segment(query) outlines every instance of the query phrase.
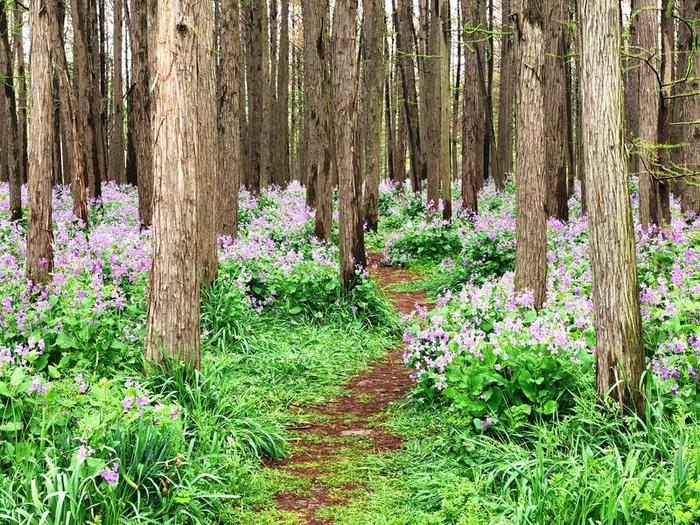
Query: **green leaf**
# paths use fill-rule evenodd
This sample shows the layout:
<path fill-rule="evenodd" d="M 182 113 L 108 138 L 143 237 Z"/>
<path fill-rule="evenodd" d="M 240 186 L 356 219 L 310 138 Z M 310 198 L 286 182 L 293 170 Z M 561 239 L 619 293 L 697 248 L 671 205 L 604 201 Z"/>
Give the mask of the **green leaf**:
<path fill-rule="evenodd" d="M 23 381 L 25 377 L 25 373 L 23 368 L 17 367 L 13 372 L 11 376 L 10 381 L 11 386 L 16 387 Z"/>
<path fill-rule="evenodd" d="M 0 427 L 0 431 L 9 432 L 16 432 L 22 430 L 23 426 L 22 423 L 18 422 L 6 422 L 8 423 L 1 424 Z"/>
<path fill-rule="evenodd" d="M 555 413 L 558 409 L 558 402 L 555 400 L 548 400 L 544 405 L 542 408 L 542 413 L 546 415 L 550 415 Z"/>
<path fill-rule="evenodd" d="M 55 366 L 51 365 L 49 365 L 48 370 L 49 376 L 53 379 L 58 379 L 62 376 L 61 375 L 59 371 Z"/>

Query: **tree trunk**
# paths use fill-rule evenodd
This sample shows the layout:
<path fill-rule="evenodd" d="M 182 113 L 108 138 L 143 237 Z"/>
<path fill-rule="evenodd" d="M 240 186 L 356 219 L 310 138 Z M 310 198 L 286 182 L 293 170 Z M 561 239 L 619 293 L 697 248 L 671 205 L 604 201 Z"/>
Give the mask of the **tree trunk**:
<path fill-rule="evenodd" d="M 596 333 L 596 382 L 598 394 L 603 398 L 610 392 L 619 403 L 623 412 L 635 414 L 643 420 L 645 413 L 643 373 L 646 367 L 641 327 L 634 232 L 628 186 L 628 174 L 624 149 L 623 106 L 623 91 L 620 49 L 619 0 L 580 0 L 580 17 L 582 24 L 582 101 L 584 118 L 582 124 L 589 206 L 589 241 L 590 245 L 595 329 Z"/>
<path fill-rule="evenodd" d="M 31 43 L 30 52 L 32 117 L 29 123 L 29 168 L 28 173 L 29 215 L 27 236 L 26 263 L 27 278 L 35 283 L 46 283 L 50 281 L 53 268 L 53 250 L 52 195 L 51 176 L 53 168 L 52 146 L 53 142 L 52 105 L 53 74 L 52 67 L 52 48 L 50 38 L 51 23 L 56 12 L 56 0 L 30 0 L 30 33 Z"/>
<path fill-rule="evenodd" d="M 477 41 L 483 38 L 480 33 L 468 33 L 478 27 L 480 16 L 480 0 L 462 0 L 462 10 L 465 22 L 463 26 L 468 30 L 464 38 L 464 66 L 465 74 L 464 79 L 462 153 L 462 171 L 461 175 L 462 195 L 462 209 L 471 213 L 478 213 L 477 195 L 484 178 L 484 137 L 485 119 L 479 63 L 477 55 Z"/>
<path fill-rule="evenodd" d="M 518 136 L 517 140 L 516 201 L 517 216 L 516 236 L 517 242 L 515 284 L 516 292 L 533 292 L 535 308 L 541 308 L 546 297 L 547 248 L 544 167 L 545 160 L 544 101 L 545 94 L 543 80 L 545 55 L 544 50 L 544 15 L 541 2 L 534 0 L 519 0 L 519 18 L 515 36 L 519 68 L 517 119 Z"/>
<path fill-rule="evenodd" d="M 64 138 L 64 163 L 71 166 L 70 173 L 71 191 L 73 203 L 72 211 L 74 216 L 84 228 L 89 228 L 89 220 L 87 198 L 85 188 L 86 160 L 84 151 L 81 146 L 81 137 L 79 132 L 76 111 L 76 104 L 68 74 L 68 66 L 65 51 L 63 32 L 63 21 L 57 16 L 52 22 L 52 32 L 50 36 L 52 42 L 54 65 L 54 72 L 57 90 L 55 98 L 59 100 L 59 104 L 62 124 L 61 128 Z"/>
<path fill-rule="evenodd" d="M 357 73 L 355 65 L 357 0 L 336 0 L 334 15 L 333 38 L 333 73 L 332 77 L 336 126 L 334 128 L 337 170 L 339 181 L 340 262 L 342 287 L 347 293 L 355 284 L 357 273 L 357 268 L 366 266 L 361 193 L 361 182 L 353 165 L 353 156 L 355 130 L 357 113 L 356 102 L 356 80 Z"/>
<path fill-rule="evenodd" d="M 13 40 L 15 50 L 16 66 L 16 93 L 18 124 L 18 146 L 20 151 L 19 166 L 19 177 L 22 182 L 27 182 L 28 159 L 27 136 L 27 98 L 26 75 L 24 44 L 23 28 L 24 26 L 23 8 L 15 1 L 14 12 L 14 24 L 15 28 Z"/>
<path fill-rule="evenodd" d="M 411 167 L 412 190 L 416 193 L 420 191 L 422 180 L 427 177 L 427 168 L 424 161 L 421 128 L 422 123 L 419 117 L 419 105 L 416 84 L 414 55 L 416 51 L 414 47 L 413 5 L 412 0 L 398 0 L 398 7 L 396 19 L 397 33 L 397 59 L 401 73 L 401 82 L 404 110 L 406 115 Z M 425 99 L 425 93 L 421 93 L 421 97 Z"/>
<path fill-rule="evenodd" d="M 668 147 L 673 145 L 671 138 L 671 122 L 674 100 L 672 96 L 675 50 L 675 25 L 673 16 L 674 0 L 662 0 L 661 7 L 661 57 L 660 72 L 661 88 L 659 93 L 658 134 L 658 141 L 660 148 L 658 155 L 662 180 L 657 181 L 658 187 L 658 215 L 663 225 L 669 225 L 671 221 L 670 202 L 670 180 L 664 180 L 663 177 L 673 174 L 671 151 Z"/>
<path fill-rule="evenodd" d="M 87 41 L 89 54 L 88 59 L 89 82 L 91 95 L 90 122 L 95 135 L 95 178 L 91 196 L 96 199 L 100 198 L 102 193 L 102 182 L 107 178 L 107 159 L 105 133 L 105 129 L 103 125 L 104 115 L 103 92 L 101 52 L 100 48 L 101 42 L 97 4 L 97 0 L 87 0 Z"/>
<path fill-rule="evenodd" d="M 498 157 L 501 170 L 494 173 L 494 181 L 498 189 L 503 189 L 508 175 L 513 169 L 513 140 L 515 85 L 513 45 L 512 29 L 510 18 L 511 4 L 510 0 L 503 0 L 501 9 L 502 25 L 500 69 L 499 102 L 498 129 Z"/>
<path fill-rule="evenodd" d="M 327 0 L 316 2 L 305 1 L 303 4 L 304 36 L 304 144 L 306 173 L 304 177 L 306 181 L 308 205 L 316 207 L 315 234 L 320 240 L 330 240 L 332 223 L 331 218 L 332 195 L 331 174 L 331 137 L 329 125 L 330 87 L 328 83 L 330 71 L 330 59 L 328 47 L 329 17 L 329 5 Z"/>
<path fill-rule="evenodd" d="M 218 146 L 218 189 L 217 193 L 218 231 L 225 235 L 233 236 L 237 235 L 238 219 L 238 195 L 241 182 L 240 123 L 239 118 L 241 99 L 239 91 L 241 44 L 239 20 L 239 0 L 222 0 L 220 17 L 221 23 L 219 34 L 220 40 L 219 87 Z"/>
<path fill-rule="evenodd" d="M 132 0 L 131 5 L 130 28 L 130 36 L 132 63 L 132 85 L 129 91 L 129 110 L 128 121 L 130 141 L 135 151 L 135 166 L 138 189 L 140 222 L 143 227 L 150 227 L 152 219 L 153 181 L 153 162 L 152 99 L 150 86 L 152 78 L 151 62 L 154 54 L 154 49 L 149 47 L 149 4 L 140 0 Z"/>
<path fill-rule="evenodd" d="M 0 121 L 5 129 L 0 138 L 3 142 L 0 146 L 2 153 L 0 160 L 3 169 L 7 171 L 7 179 L 9 183 L 9 193 L 10 221 L 16 221 L 22 218 L 21 188 L 22 182 L 20 170 L 21 156 L 17 115 L 17 108 L 14 78 L 13 56 L 10 44 L 9 23 L 9 5 L 0 6 L 0 73 L 4 78 L 4 84 L 0 98 Z"/>
<path fill-rule="evenodd" d="M 567 18 L 564 0 L 546 0 L 545 39 L 545 83 L 547 91 L 547 111 L 545 111 L 545 148 L 546 208 L 547 216 L 564 221 L 568 221 L 568 195 L 566 165 L 566 99 L 564 58 L 566 54 L 566 50 L 563 21 Z"/>
<path fill-rule="evenodd" d="M 679 181 L 675 186 L 674 191 L 678 194 L 683 210 L 692 213 L 700 213 L 700 164 L 700 114 L 700 56 L 698 49 L 698 32 L 700 28 L 700 23 L 696 23 L 694 32 L 684 24 L 680 23 L 678 32 L 680 54 L 678 58 L 680 70 L 689 72 L 686 82 L 681 85 L 680 89 L 683 94 L 695 93 L 695 95 L 679 97 L 676 102 L 678 109 L 677 114 L 678 140 L 682 145 L 677 154 L 678 164 L 695 175 Z M 684 20 L 700 20 L 700 3 L 696 0 L 681 0 L 680 15 Z"/>
<path fill-rule="evenodd" d="M 441 20 L 440 59 L 440 171 L 443 208 L 443 219 L 449 222 L 452 218 L 452 181 L 450 148 L 451 140 L 450 136 L 451 124 L 450 114 L 452 99 L 450 85 L 451 28 L 450 17 L 450 0 L 439 0 L 439 15 Z"/>
<path fill-rule="evenodd" d="M 639 93 L 640 69 L 645 65 L 635 56 L 639 54 L 639 44 L 637 12 L 639 0 L 630 0 L 630 6 L 631 20 L 629 26 L 629 35 L 626 55 L 624 59 L 625 73 L 624 72 L 626 135 L 627 141 L 631 143 L 639 136 L 639 109 L 640 91 Z M 630 166 L 632 174 L 637 174 L 639 170 L 640 159 L 639 155 L 634 154 L 629 157 Z"/>
<path fill-rule="evenodd" d="M 277 143 L 275 148 L 276 156 L 275 171 L 276 183 L 282 187 L 286 186 L 290 180 L 289 107 L 289 0 L 281 0 L 280 48 L 279 53 L 278 70 L 276 127 L 275 138 Z"/>
<path fill-rule="evenodd" d="M 123 9 L 122 0 L 114 0 L 113 60 L 114 64 L 112 85 L 113 105 L 113 125 L 110 144 L 110 180 L 118 184 L 125 184 L 124 147 L 124 111 L 122 77 L 122 39 Z"/>
<path fill-rule="evenodd" d="M 658 39 L 659 29 L 659 13 L 656 0 L 640 0 L 639 13 L 637 17 L 638 26 L 637 31 L 641 60 L 639 64 L 639 138 L 641 142 L 639 185 L 639 211 L 640 221 L 645 231 L 652 225 L 659 226 L 663 222 L 659 214 L 659 185 L 656 179 L 657 164 L 656 155 L 658 140 L 658 122 L 660 98 L 659 90 L 660 86 L 657 74 L 660 70 L 659 47 Z"/>
<path fill-rule="evenodd" d="M 381 158 L 384 74 L 385 68 L 383 63 L 386 34 L 385 11 L 385 0 L 363 0 L 363 5 L 367 30 L 365 43 L 364 84 L 366 96 L 365 102 L 367 115 L 365 133 L 366 170 L 365 215 L 366 226 L 369 231 L 377 231 L 379 219 L 378 201 L 379 197 L 379 186 L 381 166 Z"/>
<path fill-rule="evenodd" d="M 427 98 L 426 102 L 428 135 L 427 165 L 428 179 L 427 203 L 434 211 L 438 210 L 440 198 L 440 185 L 444 178 L 444 171 L 447 167 L 443 166 L 443 128 L 442 121 L 443 113 L 442 109 L 443 97 L 442 93 L 443 85 L 443 56 L 444 46 L 442 9 L 444 0 L 430 0 L 428 50 L 426 61 L 426 74 L 429 87 L 425 92 Z M 448 151 L 449 149 L 449 136 L 448 138 Z"/>
<path fill-rule="evenodd" d="M 270 55 L 268 33 L 268 27 L 267 4 L 266 0 L 252 0 L 251 17 L 251 74 L 248 80 L 248 91 L 251 102 L 250 111 L 251 169 L 249 190 L 257 194 L 270 180 L 269 176 L 270 166 L 270 131 L 269 118 L 271 114 L 270 80 L 269 59 Z"/>
<path fill-rule="evenodd" d="M 217 172 L 213 162 L 215 155 L 216 107 L 214 94 L 215 76 L 212 48 L 213 36 L 213 12 L 211 3 L 194 0 L 157 0 L 157 19 L 156 78 L 154 100 L 156 130 L 154 154 L 153 245 L 153 265 L 150 280 L 146 341 L 146 359 L 163 365 L 166 359 L 179 360 L 197 368 L 200 364 L 200 288 L 203 270 L 201 263 L 206 257 L 201 235 L 209 222 L 202 198 L 209 193 L 201 186 Z M 212 209 L 211 201 L 205 204 Z"/>

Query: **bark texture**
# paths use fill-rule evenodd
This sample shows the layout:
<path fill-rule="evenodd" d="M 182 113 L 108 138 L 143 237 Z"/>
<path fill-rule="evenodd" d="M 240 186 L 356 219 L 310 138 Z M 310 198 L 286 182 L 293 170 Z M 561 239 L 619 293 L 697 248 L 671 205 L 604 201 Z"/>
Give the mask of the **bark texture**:
<path fill-rule="evenodd" d="M 52 63 L 51 26 L 56 10 L 56 0 L 30 0 L 30 66 L 32 74 L 30 91 L 31 97 L 32 117 L 29 123 L 29 166 L 28 175 L 29 215 L 27 236 L 26 265 L 27 278 L 35 283 L 46 283 L 50 280 L 53 264 L 52 186 L 53 161 L 52 150 L 54 128 L 52 124 L 53 70 Z"/>
<path fill-rule="evenodd" d="M 514 73 L 514 55 L 512 34 L 513 30 L 510 18 L 511 4 L 510 0 L 502 0 L 502 26 L 500 66 L 500 75 L 498 117 L 498 137 L 497 142 L 499 163 L 503 172 L 494 172 L 494 181 L 498 189 L 504 189 L 506 179 L 513 169 L 513 145 L 515 86 L 516 79 Z"/>
<path fill-rule="evenodd" d="M 384 69 L 383 59 L 386 35 L 385 14 L 385 0 L 364 0 L 365 20 L 367 30 L 365 42 L 364 82 L 366 110 L 366 125 L 364 130 L 366 163 L 365 196 L 365 218 L 366 226 L 369 231 L 376 231 L 378 227 L 379 217 L 378 205 L 381 164 L 381 146 L 382 142 Z"/>
<path fill-rule="evenodd" d="M 517 143 L 516 192 L 516 237 L 517 241 L 516 258 L 515 289 L 520 292 L 532 292 L 534 296 L 534 306 L 539 309 L 546 298 L 547 247 L 546 226 L 544 166 L 545 162 L 544 104 L 545 97 L 543 75 L 545 57 L 544 50 L 544 15 L 541 2 L 534 0 L 519 0 L 519 27 L 515 35 L 519 68 L 517 119 L 518 138 Z"/>
<path fill-rule="evenodd" d="M 124 117 L 124 109 L 122 67 L 123 11 L 123 0 L 114 0 L 113 59 L 112 101 L 113 111 L 113 124 L 111 136 L 109 162 L 110 162 L 109 179 L 118 184 L 125 184 Z"/>
<path fill-rule="evenodd" d="M 150 278 L 146 341 L 146 359 L 158 363 L 164 363 L 165 359 L 181 361 L 195 367 L 200 366 L 200 290 L 203 272 L 202 263 L 207 254 L 203 253 L 202 231 L 208 224 L 207 211 L 202 210 L 205 179 L 216 173 L 212 166 L 215 157 L 214 138 L 215 128 L 214 67 L 211 47 L 213 40 L 213 12 L 211 3 L 194 0 L 157 0 L 157 31 L 155 101 L 155 124 L 153 226 L 153 265 Z"/>
<path fill-rule="evenodd" d="M 218 164 L 217 171 L 218 185 L 217 192 L 218 232 L 225 235 L 236 236 L 238 224 L 238 197 L 241 180 L 240 122 L 239 117 L 241 100 L 239 86 L 241 47 L 238 0 L 222 0 L 221 6 L 219 35 L 220 41 L 219 83 L 218 90 L 218 139 Z"/>
<path fill-rule="evenodd" d="M 566 161 L 566 99 L 565 66 L 566 44 L 563 22 L 567 16 L 565 0 L 547 0 L 545 28 L 545 78 L 547 105 L 545 113 L 545 133 L 546 147 L 545 151 L 546 205 L 547 215 L 564 221 L 568 220 L 568 195 Z"/>
<path fill-rule="evenodd" d="M 139 218 L 143 227 L 150 227 L 152 220 L 153 179 L 153 160 L 152 99 L 151 90 L 153 49 L 148 47 L 150 43 L 149 32 L 149 4 L 139 0 L 131 0 L 130 33 L 132 64 L 131 86 L 129 90 L 129 108 L 128 123 L 130 147 L 134 148 L 134 168 L 138 185 L 139 207 Z"/>
<path fill-rule="evenodd" d="M 636 414 L 644 420 L 644 385 L 642 379 L 645 363 L 637 280 L 634 230 L 628 186 L 628 173 L 624 149 L 623 114 L 623 92 L 620 47 L 619 4 L 617 0 L 581 0 L 580 11 L 582 26 L 582 102 L 584 118 L 582 123 L 584 152 L 586 160 L 584 168 L 588 192 L 589 226 L 596 348 L 597 392 L 603 398 L 611 393 L 625 412 Z"/>
<path fill-rule="evenodd" d="M 332 77 L 336 125 L 334 130 L 337 170 L 339 181 L 340 263 L 341 281 L 346 292 L 352 288 L 355 282 L 357 268 L 366 266 L 366 259 L 364 243 L 361 184 L 358 171 L 354 169 L 354 141 L 357 116 L 356 97 L 357 93 L 357 71 L 355 65 L 357 0 L 337 0 L 335 4 L 333 34 L 333 73 Z"/>

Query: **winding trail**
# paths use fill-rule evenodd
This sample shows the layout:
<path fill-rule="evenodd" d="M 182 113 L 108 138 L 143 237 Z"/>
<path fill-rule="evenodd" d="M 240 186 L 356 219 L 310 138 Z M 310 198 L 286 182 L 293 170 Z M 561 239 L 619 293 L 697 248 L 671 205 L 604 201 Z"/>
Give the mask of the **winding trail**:
<path fill-rule="evenodd" d="M 384 412 L 389 404 L 406 397 L 412 385 L 408 368 L 402 364 L 402 348 L 390 352 L 367 371 L 350 379 L 347 385 L 347 394 L 305 411 L 304 417 L 313 423 L 292 430 L 292 439 L 295 443 L 290 457 L 284 460 L 269 463 L 268 467 L 283 477 L 293 477 L 293 485 L 305 489 L 276 493 L 277 510 L 298 516 L 298 525 L 331 525 L 333 519 L 323 515 L 323 510 L 348 504 L 358 492 L 366 492 L 369 488 L 357 482 L 328 482 L 328 478 L 342 474 L 342 462 L 350 456 L 368 455 L 397 450 L 401 445 L 401 440 L 383 430 Z M 369 253 L 370 274 L 389 296 L 397 312 L 407 314 L 415 310 L 416 304 L 426 304 L 426 295 L 420 292 L 398 292 L 392 289 L 392 285 L 413 281 L 420 278 L 410 271 L 380 266 L 381 255 Z"/>

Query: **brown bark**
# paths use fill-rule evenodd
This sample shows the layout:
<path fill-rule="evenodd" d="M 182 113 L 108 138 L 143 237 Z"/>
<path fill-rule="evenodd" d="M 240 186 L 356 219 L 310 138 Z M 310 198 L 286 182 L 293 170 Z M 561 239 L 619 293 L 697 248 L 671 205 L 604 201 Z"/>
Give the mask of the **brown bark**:
<path fill-rule="evenodd" d="M 99 30 L 100 17 L 98 17 L 97 0 L 87 0 L 87 33 L 89 82 L 91 95 L 90 102 L 90 123 L 94 132 L 95 140 L 95 148 L 94 152 L 95 158 L 95 173 L 94 186 L 92 190 L 92 198 L 100 198 L 102 193 L 102 182 L 107 180 L 107 158 L 104 121 L 103 86 L 102 78 L 103 64 L 101 49 L 101 36 L 104 32 Z"/>
<path fill-rule="evenodd" d="M 211 47 L 213 40 L 213 12 L 211 3 L 194 0 L 157 0 L 157 17 L 156 79 L 154 95 L 155 123 L 153 225 L 153 266 L 150 276 L 150 282 L 146 340 L 146 359 L 161 364 L 167 359 L 177 360 L 198 368 L 200 364 L 200 289 L 203 270 L 201 263 L 206 257 L 207 250 L 202 241 L 203 231 L 209 222 L 202 198 L 208 193 L 202 186 L 216 173 L 213 161 L 215 154 L 216 107 L 214 92 L 214 65 Z"/>
<path fill-rule="evenodd" d="M 251 47 L 250 51 L 251 69 L 251 74 L 248 79 L 248 93 L 250 100 L 250 148 L 251 168 L 249 188 L 253 193 L 258 193 L 261 188 L 270 182 L 270 124 L 271 107 L 269 59 L 270 55 L 268 35 L 268 21 L 266 0 L 253 0 L 250 11 L 251 17 Z"/>
<path fill-rule="evenodd" d="M 396 59 L 400 67 L 403 104 L 406 116 L 411 167 L 412 190 L 416 192 L 420 191 L 421 183 L 427 176 L 427 167 L 424 161 L 425 157 L 423 150 L 423 133 L 421 133 L 421 125 L 425 123 L 420 121 L 418 96 L 416 87 L 415 62 L 413 57 L 416 52 L 414 45 L 413 4 L 411 0 L 398 0 L 398 7 L 396 19 L 397 35 L 397 55 Z M 420 97 L 425 98 L 423 92 Z"/>
<path fill-rule="evenodd" d="M 53 141 L 52 110 L 52 91 L 53 87 L 52 48 L 50 40 L 50 31 L 56 4 L 55 0 L 30 0 L 30 37 L 31 97 L 32 117 L 29 123 L 29 168 L 28 173 L 29 215 L 27 236 L 26 265 L 27 278 L 35 283 L 48 283 L 53 267 L 53 248 L 52 197 L 51 176 L 53 169 L 52 145 Z"/>
<path fill-rule="evenodd" d="M 477 46 L 482 46 L 476 42 L 484 37 L 480 33 L 469 33 L 479 27 L 480 13 L 480 0 L 462 0 L 462 10 L 465 22 L 463 26 L 468 30 L 464 37 L 465 43 L 463 47 L 465 72 L 464 81 L 462 147 L 462 171 L 461 175 L 462 195 L 462 208 L 473 213 L 478 213 L 477 194 L 483 184 L 484 174 L 484 135 L 485 117 L 477 50 Z"/>
<path fill-rule="evenodd" d="M 602 399 L 611 394 L 619 403 L 623 412 L 635 414 L 644 420 L 645 412 L 643 374 L 646 368 L 638 293 L 634 231 L 628 187 L 628 174 L 624 149 L 623 110 L 623 91 L 620 50 L 619 9 L 618 0 L 581 0 L 580 8 L 582 27 L 582 101 L 584 118 L 582 124 L 589 206 L 589 235 L 593 291 L 594 323 L 596 334 L 596 388 Z"/>
<path fill-rule="evenodd" d="M 426 99 L 428 137 L 427 166 L 428 185 L 427 198 L 427 204 L 437 210 L 440 199 L 440 187 L 445 178 L 445 170 L 449 175 L 449 135 L 447 139 L 447 165 L 443 160 L 443 143 L 445 138 L 443 134 L 443 58 L 447 58 L 443 33 L 443 16 L 444 0 L 430 0 L 428 50 L 426 61 L 428 87 L 425 92 Z"/>
<path fill-rule="evenodd" d="M 132 0 L 129 33 L 130 37 L 132 64 L 132 84 L 129 90 L 129 108 L 128 123 L 130 144 L 134 149 L 134 166 L 138 186 L 139 208 L 139 218 L 143 227 L 150 227 L 152 219 L 153 180 L 153 162 L 152 99 L 150 86 L 152 78 L 152 71 L 151 62 L 154 49 L 150 48 L 149 53 L 149 4 L 138 0 Z"/>
<path fill-rule="evenodd" d="M 627 44 L 627 50 L 624 59 L 624 64 L 625 70 L 624 74 L 626 131 L 627 141 L 631 143 L 639 136 L 639 107 L 640 93 L 639 94 L 640 69 L 644 66 L 635 55 L 639 55 L 639 40 L 638 31 L 637 12 L 639 5 L 639 0 L 630 0 L 630 7 L 631 19 L 629 25 L 629 36 Z M 640 157 L 634 153 L 629 159 L 631 170 L 634 175 L 639 172 Z"/>
<path fill-rule="evenodd" d="M 365 218 L 367 229 L 371 231 L 376 231 L 378 227 L 379 217 L 378 205 L 381 164 L 381 144 L 383 108 L 384 64 L 384 42 L 386 37 L 385 10 L 385 0 L 363 0 L 363 7 L 365 11 L 365 21 L 367 29 L 365 43 L 364 84 L 367 118 L 364 132 L 366 161 L 365 198 Z"/>
<path fill-rule="evenodd" d="M 641 140 L 639 186 L 639 208 L 640 222 L 645 230 L 652 225 L 662 225 L 662 219 L 659 214 L 659 185 L 656 179 L 657 164 L 656 159 L 656 151 L 658 143 L 658 123 L 660 99 L 660 87 L 657 74 L 660 70 L 660 49 L 658 40 L 659 26 L 659 14 L 656 1 L 640 0 L 637 31 L 640 57 L 639 70 L 639 140 Z"/>
<path fill-rule="evenodd" d="M 122 68 L 122 41 L 123 7 L 122 0 L 114 0 L 114 22 L 113 45 L 113 61 L 114 65 L 112 85 L 113 105 L 113 126 L 111 135 L 109 160 L 110 164 L 110 172 L 109 179 L 119 184 L 125 184 L 124 137 L 124 114 Z"/>
<path fill-rule="evenodd" d="M 220 18 L 221 22 L 219 34 L 220 42 L 220 51 L 218 97 L 219 95 L 218 107 L 219 111 L 218 122 L 218 189 L 217 193 L 218 231 L 225 235 L 236 236 L 238 224 L 238 197 L 241 181 L 240 124 L 239 117 L 241 100 L 239 88 L 241 45 L 239 19 L 239 2 L 235 0 L 222 0 Z"/>
<path fill-rule="evenodd" d="M 285 186 L 290 180 L 289 109 L 289 0 L 281 0 L 280 44 L 278 66 L 277 98 L 276 129 L 274 136 L 276 141 L 275 152 L 275 182 L 281 186 Z"/>
<path fill-rule="evenodd" d="M 515 36 L 519 70 L 518 79 L 517 130 L 516 202 L 517 216 L 516 236 L 517 242 L 516 259 L 515 290 L 521 292 L 534 292 L 534 306 L 539 309 L 546 298 L 547 249 L 544 166 L 545 160 L 544 109 L 545 94 L 543 80 L 544 60 L 544 16 L 541 3 L 536 0 L 519 0 L 519 18 Z"/>
<path fill-rule="evenodd" d="M 9 6 L 0 6 L 0 73 L 4 78 L 4 83 L 0 97 L 0 120 L 3 124 L 5 131 L 0 134 L 0 151 L 0 172 L 6 172 L 7 176 L 1 178 L 9 180 L 9 194 L 10 220 L 15 221 L 19 220 L 22 215 L 21 188 L 22 180 L 20 170 L 21 161 L 20 136 L 17 118 L 17 107 L 14 78 L 13 57 L 10 42 L 9 19 Z"/>
<path fill-rule="evenodd" d="M 306 173 L 304 177 L 307 189 L 307 203 L 316 208 L 315 235 L 322 240 L 329 240 L 331 235 L 331 207 L 332 203 L 331 166 L 332 157 L 331 144 L 331 135 L 329 125 L 330 87 L 328 83 L 330 75 L 330 59 L 328 45 L 329 21 L 329 5 L 327 1 L 311 2 L 307 0 L 303 4 L 304 33 L 304 143 Z"/>
<path fill-rule="evenodd" d="M 545 111 L 545 147 L 546 209 L 547 215 L 564 221 L 568 220 L 568 198 L 567 177 L 565 160 L 566 154 L 566 107 L 565 64 L 566 46 L 563 22 L 567 17 L 565 0 L 547 0 L 545 10 L 545 64 L 544 69 L 547 103 L 547 111 Z"/>
<path fill-rule="evenodd" d="M 513 42 L 512 33 L 513 29 L 510 18 L 510 0 L 502 0 L 502 26 L 500 68 L 498 130 L 498 157 L 501 168 L 501 172 L 494 172 L 494 180 L 497 188 L 503 189 L 507 176 L 513 171 L 513 136 L 515 89 Z"/>
<path fill-rule="evenodd" d="M 336 126 L 334 130 L 337 170 L 340 188 L 339 199 L 340 245 L 341 281 L 346 292 L 354 286 L 357 268 L 366 266 L 361 192 L 361 183 L 358 172 L 353 167 L 353 156 L 355 130 L 357 113 L 356 102 L 356 88 L 357 73 L 355 64 L 357 0 L 337 0 L 335 4 L 332 47 L 333 53 L 333 73 L 332 77 Z"/>
<path fill-rule="evenodd" d="M 82 148 L 76 113 L 76 104 L 68 74 L 68 66 L 65 51 L 63 32 L 63 23 L 60 17 L 56 17 L 52 24 L 51 38 L 53 50 L 56 97 L 59 101 L 61 128 L 64 140 L 64 163 L 70 166 L 70 179 L 73 204 L 72 210 L 74 216 L 84 228 L 89 227 L 88 207 L 85 186 L 86 163 L 85 154 Z"/>
<path fill-rule="evenodd" d="M 676 102 L 677 108 L 676 127 L 678 131 L 678 142 L 683 144 L 676 155 L 678 164 L 684 169 L 696 175 L 679 181 L 674 188 L 674 192 L 678 194 L 683 210 L 692 213 L 700 213 L 700 154 L 700 95 L 700 58 L 698 36 L 700 29 L 700 4 L 699 0 L 681 0 L 679 12 L 683 20 L 688 21 L 696 20 L 694 33 L 685 23 L 680 23 L 678 31 L 680 55 L 678 59 L 679 67 L 683 74 L 676 77 L 685 78 L 686 69 L 688 73 L 686 82 L 682 83 L 679 88 L 682 95 Z M 691 93 L 696 95 L 686 96 Z"/>
<path fill-rule="evenodd" d="M 662 0 L 661 7 L 661 53 L 660 74 L 661 86 L 659 96 L 658 131 L 658 141 L 660 148 L 658 155 L 660 165 L 659 174 L 661 178 L 657 181 L 658 187 L 658 215 L 663 225 L 669 225 L 671 220 L 670 203 L 670 181 L 663 178 L 673 173 L 672 168 L 671 150 L 667 148 L 672 145 L 671 134 L 671 122 L 674 100 L 671 96 L 673 83 L 675 48 L 675 25 L 673 16 L 674 0 Z"/>
<path fill-rule="evenodd" d="M 27 182 L 28 159 L 27 142 L 27 97 L 26 74 L 23 29 L 24 23 L 23 8 L 15 1 L 14 12 L 14 22 L 15 30 L 13 40 L 16 64 L 16 93 L 18 124 L 18 145 L 20 152 L 19 167 L 18 169 L 21 182 Z"/>

